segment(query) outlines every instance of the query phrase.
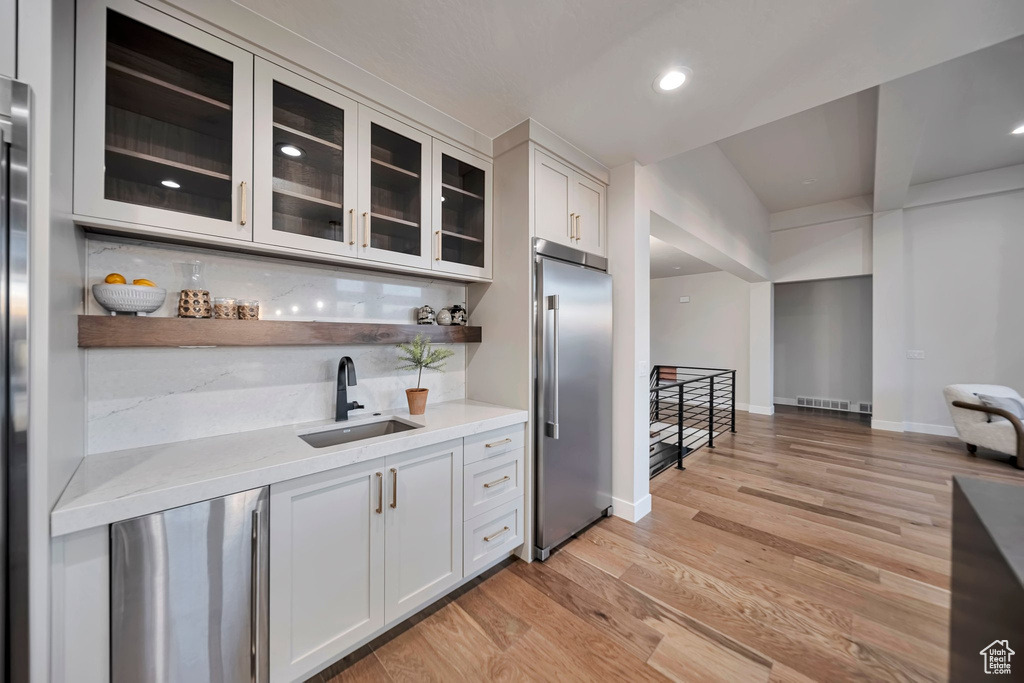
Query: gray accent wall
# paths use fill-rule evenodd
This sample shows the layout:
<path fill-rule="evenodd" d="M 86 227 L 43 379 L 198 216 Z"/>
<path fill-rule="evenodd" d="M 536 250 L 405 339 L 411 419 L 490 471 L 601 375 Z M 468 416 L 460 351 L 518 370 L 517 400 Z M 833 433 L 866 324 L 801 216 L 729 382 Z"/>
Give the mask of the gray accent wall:
<path fill-rule="evenodd" d="M 775 398 L 795 402 L 797 396 L 862 401 L 871 401 L 872 343 L 872 276 L 856 277 L 775 284 L 775 322 L 774 339 Z"/>

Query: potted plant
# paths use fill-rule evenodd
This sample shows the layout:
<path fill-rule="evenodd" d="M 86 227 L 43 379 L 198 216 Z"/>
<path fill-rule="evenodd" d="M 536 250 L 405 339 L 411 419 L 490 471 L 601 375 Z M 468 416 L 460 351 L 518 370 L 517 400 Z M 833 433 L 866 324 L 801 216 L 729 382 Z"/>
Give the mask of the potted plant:
<path fill-rule="evenodd" d="M 417 388 L 406 390 L 409 411 L 411 415 L 420 415 L 424 414 L 429 389 L 421 388 L 422 372 L 424 368 L 439 372 L 443 371 L 446 365 L 445 361 L 454 355 L 454 351 L 444 348 L 432 349 L 430 343 L 419 333 L 411 343 L 404 343 L 396 345 L 400 352 L 399 358 L 402 363 L 397 369 L 402 370 L 418 370 Z"/>

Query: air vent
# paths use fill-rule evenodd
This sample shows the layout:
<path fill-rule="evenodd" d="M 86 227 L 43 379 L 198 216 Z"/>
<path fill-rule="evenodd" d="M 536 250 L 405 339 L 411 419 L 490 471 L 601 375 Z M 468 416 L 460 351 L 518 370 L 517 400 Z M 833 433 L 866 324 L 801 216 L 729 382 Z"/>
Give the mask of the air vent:
<path fill-rule="evenodd" d="M 796 400 L 796 406 L 810 407 L 851 412 L 871 413 L 871 403 L 861 402 L 851 402 L 847 400 L 838 399 L 818 398 L 798 396 Z"/>

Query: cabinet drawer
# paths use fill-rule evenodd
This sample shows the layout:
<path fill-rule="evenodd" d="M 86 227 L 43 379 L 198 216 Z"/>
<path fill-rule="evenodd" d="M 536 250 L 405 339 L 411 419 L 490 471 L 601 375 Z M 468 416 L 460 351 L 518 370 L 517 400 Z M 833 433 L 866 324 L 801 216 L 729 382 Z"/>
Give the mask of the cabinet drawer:
<path fill-rule="evenodd" d="M 465 466 L 463 482 L 464 488 L 464 520 L 468 520 L 511 501 L 520 501 L 523 495 L 523 449 L 518 449 L 501 455 L 481 460 Z"/>
<path fill-rule="evenodd" d="M 468 465 L 483 459 L 524 448 L 524 424 L 517 424 L 512 426 L 494 430 L 464 438 L 464 463 Z"/>
<path fill-rule="evenodd" d="M 520 501 L 514 501 L 464 523 L 464 575 L 468 575 L 505 555 L 520 545 L 523 541 L 522 518 L 522 506 Z"/>

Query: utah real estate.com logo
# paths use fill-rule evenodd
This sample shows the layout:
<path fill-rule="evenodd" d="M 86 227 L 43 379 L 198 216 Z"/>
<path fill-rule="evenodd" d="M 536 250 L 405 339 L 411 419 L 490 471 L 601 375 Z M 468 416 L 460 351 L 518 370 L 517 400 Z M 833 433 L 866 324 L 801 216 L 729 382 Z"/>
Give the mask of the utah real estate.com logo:
<path fill-rule="evenodd" d="M 981 650 L 980 653 L 984 661 L 984 674 L 1011 674 L 1011 666 L 1010 659 L 1016 653 L 1009 646 L 1007 640 L 996 640 Z"/>

